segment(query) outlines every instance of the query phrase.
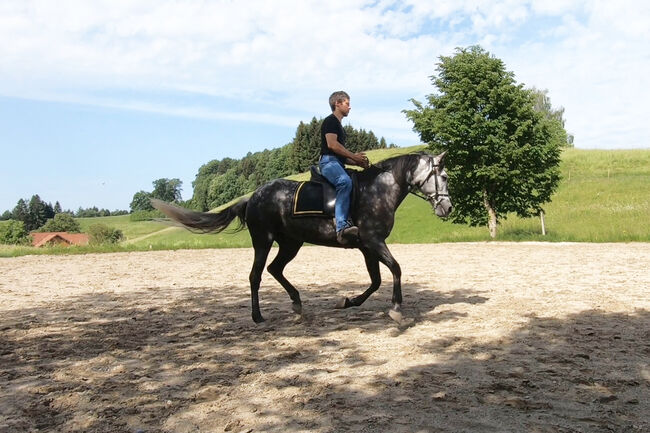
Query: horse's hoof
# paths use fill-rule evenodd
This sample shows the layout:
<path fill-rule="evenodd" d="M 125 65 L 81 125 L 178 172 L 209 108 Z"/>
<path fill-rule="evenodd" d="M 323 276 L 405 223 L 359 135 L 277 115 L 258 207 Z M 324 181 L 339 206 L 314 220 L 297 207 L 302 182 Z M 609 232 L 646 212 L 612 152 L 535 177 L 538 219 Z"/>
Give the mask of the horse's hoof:
<path fill-rule="evenodd" d="M 261 315 L 259 316 L 253 316 L 253 320 L 256 324 L 260 324 L 264 322 L 265 320 Z"/>
<path fill-rule="evenodd" d="M 337 309 L 343 309 L 349 307 L 351 304 L 349 298 L 345 297 L 342 297 L 337 303 L 335 307 Z"/>
<path fill-rule="evenodd" d="M 292 309 L 294 312 L 295 313 L 299 315 L 302 315 L 303 310 L 302 309 L 302 304 L 300 303 L 293 303 L 292 305 Z"/>
<path fill-rule="evenodd" d="M 401 312 L 394 309 L 390 309 L 388 313 L 388 314 L 391 319 L 399 324 L 401 324 L 403 320 L 403 316 Z"/>

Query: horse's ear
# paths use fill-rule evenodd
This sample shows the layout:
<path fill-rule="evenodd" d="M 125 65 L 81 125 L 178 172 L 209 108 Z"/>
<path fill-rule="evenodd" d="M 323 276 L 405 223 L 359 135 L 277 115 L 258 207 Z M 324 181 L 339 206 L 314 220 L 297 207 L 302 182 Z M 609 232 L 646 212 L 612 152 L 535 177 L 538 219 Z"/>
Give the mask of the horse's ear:
<path fill-rule="evenodd" d="M 445 151 L 443 152 L 437 156 L 438 161 L 438 165 L 441 170 L 444 166 L 444 160 L 445 156 L 447 153 L 447 151 Z"/>

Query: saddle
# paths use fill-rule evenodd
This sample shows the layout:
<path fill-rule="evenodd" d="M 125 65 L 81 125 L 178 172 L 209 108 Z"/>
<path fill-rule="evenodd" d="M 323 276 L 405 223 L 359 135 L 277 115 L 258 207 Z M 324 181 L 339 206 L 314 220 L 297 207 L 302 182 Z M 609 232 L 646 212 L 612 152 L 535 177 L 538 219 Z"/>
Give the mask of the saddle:
<path fill-rule="evenodd" d="M 312 165 L 310 168 L 311 180 L 298 183 L 293 198 L 292 217 L 322 217 L 333 218 L 335 214 L 336 191 L 334 186 L 321 174 L 318 165 Z M 351 200 L 351 215 L 353 215 L 353 211 L 356 195 L 357 186 L 356 171 L 352 170 L 345 170 L 350 175 L 353 185 Z"/>

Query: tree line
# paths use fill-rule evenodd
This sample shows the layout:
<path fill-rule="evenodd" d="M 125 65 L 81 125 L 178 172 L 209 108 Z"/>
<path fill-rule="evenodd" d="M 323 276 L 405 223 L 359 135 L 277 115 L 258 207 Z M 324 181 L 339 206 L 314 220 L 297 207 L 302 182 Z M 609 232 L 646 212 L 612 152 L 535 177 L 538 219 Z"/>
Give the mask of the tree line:
<path fill-rule="evenodd" d="M 5 220 L 17 220 L 23 222 L 28 230 L 34 230 L 40 227 L 49 219 L 60 213 L 68 214 L 77 218 L 100 217 L 124 215 L 130 213 L 126 210 L 115 210 L 111 211 L 103 208 L 99 208 L 95 206 L 87 208 L 79 207 L 77 211 L 67 210 L 62 210 L 60 203 L 57 200 L 54 205 L 41 199 L 39 195 L 35 194 L 29 200 L 20 198 L 15 207 L 11 210 L 6 210 L 0 217 L 0 221 Z"/>
<path fill-rule="evenodd" d="M 308 123 L 300 122 L 292 141 L 284 146 L 276 149 L 248 154 L 240 160 L 225 158 L 221 160 L 213 160 L 201 166 L 193 184 L 193 196 L 187 205 L 197 210 L 204 211 L 215 208 L 251 191 L 270 180 L 307 171 L 311 165 L 316 164 L 320 155 L 321 142 L 320 131 L 322 120 L 315 117 Z M 344 128 L 347 135 L 346 147 L 352 152 L 358 152 L 389 147 L 383 137 L 379 138 L 372 132 L 346 125 Z M 396 147 L 392 143 L 390 147 Z"/>
<path fill-rule="evenodd" d="M 181 198 L 182 182 L 178 179 L 161 178 L 153 182 L 154 189 L 150 192 L 140 191 L 134 194 L 130 210 L 135 213 L 152 212 L 153 208 L 150 203 L 150 198 L 156 198 L 164 201 L 177 203 L 187 207 L 202 211 L 210 210 L 254 190 L 268 181 L 308 170 L 310 166 L 316 163 L 320 155 L 321 138 L 320 129 L 323 119 L 314 118 L 309 123 L 301 122 L 298 126 L 293 140 L 283 147 L 248 154 L 241 159 L 225 158 L 210 161 L 200 167 L 193 183 L 193 197 L 183 202 Z M 373 132 L 346 125 L 345 129 L 347 136 L 346 148 L 353 152 L 384 148 L 389 147 L 383 137 L 378 139 Z"/>
<path fill-rule="evenodd" d="M 115 211 L 111 212 L 105 209 L 92 208 L 84 209 L 80 207 L 76 213 L 71 211 L 63 211 L 58 201 L 53 205 L 43 200 L 36 193 L 30 200 L 20 199 L 12 211 L 6 211 L 1 218 L 8 221 L 0 226 L 0 244 L 29 244 L 30 233 L 35 231 L 44 232 L 62 232 L 79 233 L 81 230 L 80 223 L 74 218 L 118 215 L 127 214 L 127 211 Z M 102 224 L 95 224 L 89 228 L 89 235 L 92 243 L 116 242 L 123 238 L 122 232 L 109 228 Z"/>

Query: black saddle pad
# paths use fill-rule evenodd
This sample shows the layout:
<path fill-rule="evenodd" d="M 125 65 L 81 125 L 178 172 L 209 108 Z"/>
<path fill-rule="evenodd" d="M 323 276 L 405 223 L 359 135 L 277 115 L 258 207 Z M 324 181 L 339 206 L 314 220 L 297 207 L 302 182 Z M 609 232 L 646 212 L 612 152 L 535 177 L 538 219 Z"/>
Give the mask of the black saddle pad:
<path fill-rule="evenodd" d="M 328 185 L 316 182 L 306 181 L 298 184 L 294 195 L 292 213 L 292 217 L 333 217 L 334 213 L 333 205 L 326 207 L 326 194 L 323 188 L 333 188 Z"/>

